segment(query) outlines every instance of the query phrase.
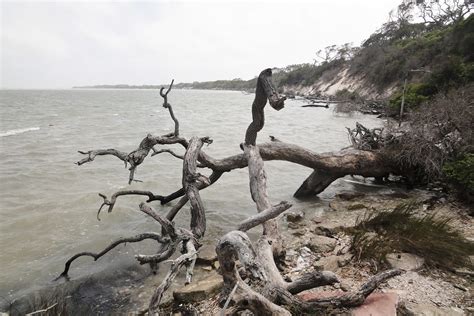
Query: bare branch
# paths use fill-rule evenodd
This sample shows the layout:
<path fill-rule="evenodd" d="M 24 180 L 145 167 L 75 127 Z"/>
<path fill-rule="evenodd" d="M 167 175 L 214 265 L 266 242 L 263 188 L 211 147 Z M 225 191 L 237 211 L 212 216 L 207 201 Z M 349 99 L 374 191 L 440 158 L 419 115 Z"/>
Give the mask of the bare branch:
<path fill-rule="evenodd" d="M 39 310 L 29 313 L 26 314 L 26 316 L 31 316 L 33 315 L 45 313 L 52 309 L 59 304 L 57 303 L 54 304 L 44 309 Z"/>
<path fill-rule="evenodd" d="M 97 215 L 97 219 L 100 220 L 99 216 L 102 208 L 104 207 L 102 206 L 108 205 L 108 212 L 111 213 L 116 202 L 116 200 L 119 196 L 128 195 L 139 195 L 148 196 L 148 200 L 145 202 L 149 202 L 157 200 L 162 201 L 164 197 L 160 195 L 156 195 L 149 191 L 137 190 L 122 190 L 124 191 L 119 191 L 115 193 L 112 195 L 110 200 L 107 199 L 106 195 L 99 193 L 99 196 L 103 198 L 104 200 L 99 209 Z"/>
<path fill-rule="evenodd" d="M 91 257 L 96 261 L 101 257 L 117 246 L 123 243 L 132 243 L 141 241 L 147 239 L 151 239 L 155 240 L 160 243 L 168 243 L 169 239 L 158 234 L 149 232 L 151 233 L 145 233 L 139 234 L 135 236 L 126 238 L 121 238 L 115 241 L 108 246 L 102 251 L 98 253 L 86 252 L 82 252 L 75 255 L 70 258 L 65 264 L 65 268 L 64 270 L 56 280 L 62 277 L 68 278 L 68 272 L 70 268 L 71 263 L 78 258 L 83 256 L 87 256 Z"/>
<path fill-rule="evenodd" d="M 160 91 L 160 95 L 164 98 L 163 107 L 168 109 L 171 117 L 175 124 L 174 136 L 179 136 L 179 122 L 175 116 L 173 110 L 171 106 L 168 102 L 167 97 L 168 94 L 171 90 L 174 82 L 174 78 L 165 94 L 164 92 L 163 94 L 164 87 L 161 87 Z"/>
<path fill-rule="evenodd" d="M 164 292 L 170 287 L 180 268 L 189 261 L 196 256 L 197 252 L 196 251 L 192 252 L 186 253 L 180 256 L 172 262 L 169 270 L 162 283 L 158 286 L 153 295 L 149 305 L 149 314 L 152 315 L 159 314 L 159 306 L 161 302 Z"/>
<path fill-rule="evenodd" d="M 339 282 L 338 278 L 333 272 L 329 271 L 315 271 L 317 272 L 308 273 L 304 274 L 296 280 L 287 284 L 286 289 L 292 294 L 296 294 L 309 289 L 326 285 L 330 285 Z"/>
<path fill-rule="evenodd" d="M 192 240 L 190 239 L 185 242 L 184 249 L 184 253 L 195 253 L 195 255 L 190 258 L 186 263 L 186 278 L 185 285 L 189 284 L 192 282 L 193 276 L 193 272 L 196 260 L 197 260 L 197 254 L 196 249 Z"/>
<path fill-rule="evenodd" d="M 277 110 L 281 110 L 284 106 L 285 97 L 280 97 L 275 89 L 271 80 L 272 73 L 271 69 L 266 69 L 261 72 L 258 78 L 255 98 L 252 105 L 252 121 L 248 127 L 245 137 L 245 145 L 255 145 L 257 134 L 264 126 L 264 108 L 268 99 L 269 102 L 272 107 Z"/>
<path fill-rule="evenodd" d="M 167 219 L 162 217 L 156 213 L 153 209 L 144 203 L 142 202 L 139 207 L 141 211 L 145 213 L 153 218 L 160 223 L 162 227 L 165 231 L 167 235 L 168 235 L 173 239 L 175 239 L 177 235 L 175 228 L 173 223 Z"/>
<path fill-rule="evenodd" d="M 84 155 L 88 155 L 87 157 L 75 163 L 80 166 L 85 163 L 93 161 L 96 156 L 107 155 L 111 155 L 115 156 L 121 160 L 125 162 L 125 167 L 128 161 L 128 154 L 124 152 L 116 150 L 117 149 L 105 149 L 103 150 L 98 150 L 82 151 L 78 151 L 79 153 Z"/>
<path fill-rule="evenodd" d="M 292 205 L 286 201 L 283 201 L 278 204 L 255 215 L 246 219 L 239 224 L 237 230 L 245 232 L 250 229 L 278 216 L 285 211 L 291 207 Z"/>
<path fill-rule="evenodd" d="M 160 154 L 165 152 L 170 154 L 175 157 L 182 160 L 184 159 L 184 156 L 182 155 L 177 154 L 173 151 L 170 149 L 163 149 L 157 150 L 153 148 L 153 152 L 151 156 L 156 156 L 154 155 Z"/>

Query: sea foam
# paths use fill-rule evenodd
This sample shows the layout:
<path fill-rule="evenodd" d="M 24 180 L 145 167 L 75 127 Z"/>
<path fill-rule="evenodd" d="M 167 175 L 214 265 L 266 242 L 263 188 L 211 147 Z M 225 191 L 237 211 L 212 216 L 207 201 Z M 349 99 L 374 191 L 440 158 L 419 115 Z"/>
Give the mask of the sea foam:
<path fill-rule="evenodd" d="M 29 127 L 31 128 L 15 129 L 9 130 L 4 132 L 0 132 L 0 137 L 12 136 L 15 135 L 20 134 L 31 131 L 35 131 L 41 129 L 38 127 Z"/>

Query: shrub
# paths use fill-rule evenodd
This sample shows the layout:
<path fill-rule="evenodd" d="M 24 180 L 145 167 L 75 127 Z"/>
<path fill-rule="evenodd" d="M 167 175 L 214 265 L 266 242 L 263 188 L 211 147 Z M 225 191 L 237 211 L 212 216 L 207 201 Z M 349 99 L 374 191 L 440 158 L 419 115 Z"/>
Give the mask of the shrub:
<path fill-rule="evenodd" d="M 454 186 L 457 190 L 459 197 L 468 203 L 472 203 L 474 200 L 474 153 L 468 153 L 453 161 L 447 163 L 443 166 L 443 170 L 445 174 L 448 179 Z M 474 210 L 471 209 L 471 215 L 474 215 Z"/>
<path fill-rule="evenodd" d="M 430 97 L 434 95 L 437 91 L 436 87 L 434 85 L 422 83 L 412 83 L 407 85 L 407 88 L 405 94 L 405 106 L 408 110 L 408 108 L 413 108 L 418 106 L 422 103 L 430 99 Z M 403 94 L 403 91 L 400 91 L 391 98 L 389 103 L 392 108 L 398 109 L 400 108 Z"/>
<path fill-rule="evenodd" d="M 385 150 L 386 157 L 391 160 L 393 164 L 402 170 L 411 170 L 416 172 L 411 180 L 415 182 L 423 182 L 440 178 L 443 174 L 443 165 L 448 161 L 474 151 L 474 117 L 473 113 L 474 83 L 460 89 L 454 90 L 446 94 L 437 94 L 431 101 L 421 105 L 416 112 L 411 113 L 410 129 L 399 136 Z"/>

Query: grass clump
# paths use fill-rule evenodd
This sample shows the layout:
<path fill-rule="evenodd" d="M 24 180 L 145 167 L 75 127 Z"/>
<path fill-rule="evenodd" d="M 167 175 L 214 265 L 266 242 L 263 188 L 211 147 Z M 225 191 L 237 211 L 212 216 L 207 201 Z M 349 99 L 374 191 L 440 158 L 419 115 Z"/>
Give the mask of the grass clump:
<path fill-rule="evenodd" d="M 419 216 L 415 214 L 416 203 L 412 202 L 398 205 L 394 210 L 379 212 L 368 212 L 357 220 L 356 226 L 351 229 L 350 233 L 353 237 L 352 250 L 359 259 L 372 259 L 382 264 L 386 264 L 386 254 L 396 252 L 408 252 L 423 257 L 427 265 L 441 268 L 450 269 L 462 266 L 472 268 L 469 256 L 474 254 L 474 243 L 464 238 L 460 231 L 450 225 L 452 219 L 444 217 L 438 217 L 434 214 Z"/>

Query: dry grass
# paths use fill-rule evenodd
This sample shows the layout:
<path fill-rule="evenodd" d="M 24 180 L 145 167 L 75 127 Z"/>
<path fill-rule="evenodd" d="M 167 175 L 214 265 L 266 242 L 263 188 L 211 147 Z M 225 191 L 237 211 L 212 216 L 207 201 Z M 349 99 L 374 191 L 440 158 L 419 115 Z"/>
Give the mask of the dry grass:
<path fill-rule="evenodd" d="M 415 214 L 416 203 L 408 203 L 397 206 L 394 210 L 381 212 L 369 212 L 357 220 L 357 225 L 348 232 L 353 236 L 352 251 L 361 259 L 374 259 L 382 264 L 386 263 L 386 254 L 396 252 L 409 252 L 423 257 L 427 265 L 448 269 L 448 270 L 463 266 L 473 268 L 468 256 L 474 255 L 474 243 L 464 238 L 460 231 L 450 226 L 451 218 L 439 217 L 433 214 L 421 216 Z"/>

